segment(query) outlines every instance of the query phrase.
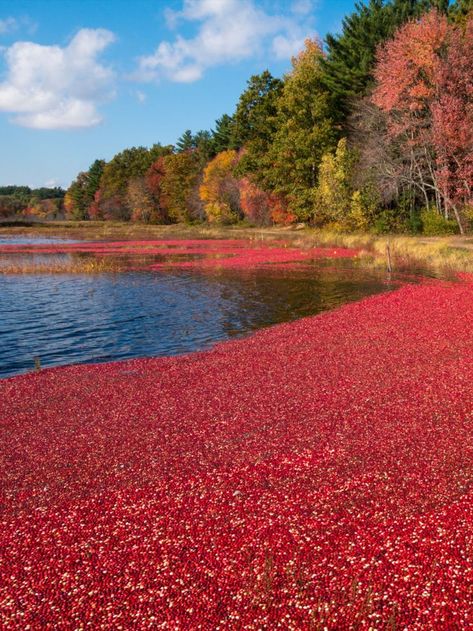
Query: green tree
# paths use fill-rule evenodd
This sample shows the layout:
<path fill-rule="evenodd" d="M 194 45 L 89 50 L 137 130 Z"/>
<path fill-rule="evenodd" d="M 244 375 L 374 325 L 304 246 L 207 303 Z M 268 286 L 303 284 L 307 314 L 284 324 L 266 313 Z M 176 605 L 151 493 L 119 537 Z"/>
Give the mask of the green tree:
<path fill-rule="evenodd" d="M 213 148 L 216 154 L 231 148 L 234 122 L 232 117 L 225 113 L 223 116 L 216 120 L 215 129 L 212 133 L 213 144 Z"/>
<path fill-rule="evenodd" d="M 80 172 L 77 177 L 71 184 L 66 193 L 64 204 L 66 212 L 71 218 L 78 220 L 84 220 L 89 218 L 89 209 L 94 199 L 94 196 L 99 187 L 105 164 L 105 160 L 95 160 L 88 171 Z"/>
<path fill-rule="evenodd" d="M 178 152 L 188 151 L 188 150 L 192 149 L 196 146 L 194 137 L 191 130 L 187 129 L 179 138 L 176 143 L 176 148 Z"/>
<path fill-rule="evenodd" d="M 259 75 L 252 76 L 248 82 L 248 88 L 241 94 L 233 119 L 232 140 L 233 148 L 237 149 L 250 143 L 267 146 L 271 140 L 275 130 L 278 97 L 281 93 L 283 84 L 281 80 L 273 77 L 267 70 Z"/>
<path fill-rule="evenodd" d="M 106 162 L 104 160 L 96 159 L 87 172 L 87 180 L 85 188 L 85 194 L 88 205 L 92 203 L 95 193 L 98 190 Z"/>
<path fill-rule="evenodd" d="M 266 187 L 287 198 L 289 202 L 289 209 L 301 220 L 309 219 L 313 210 L 313 192 L 317 182 L 319 165 L 324 154 L 336 146 L 336 134 L 331 116 L 329 96 L 322 81 L 322 52 L 319 43 L 313 40 L 307 40 L 305 48 L 293 61 L 293 69 L 285 78 L 283 89 L 278 101 L 277 129 L 267 155 L 262 164 L 262 181 Z"/>
<path fill-rule="evenodd" d="M 214 141 L 212 133 L 206 130 L 199 130 L 194 136 L 194 143 L 195 147 L 199 154 L 203 166 L 212 159 L 215 155 Z"/>
<path fill-rule="evenodd" d="M 83 220 L 88 218 L 88 205 L 85 196 L 85 192 L 87 184 L 87 172 L 80 172 L 76 178 L 71 184 L 66 193 L 64 204 L 67 215 L 69 217 L 76 220 Z"/>

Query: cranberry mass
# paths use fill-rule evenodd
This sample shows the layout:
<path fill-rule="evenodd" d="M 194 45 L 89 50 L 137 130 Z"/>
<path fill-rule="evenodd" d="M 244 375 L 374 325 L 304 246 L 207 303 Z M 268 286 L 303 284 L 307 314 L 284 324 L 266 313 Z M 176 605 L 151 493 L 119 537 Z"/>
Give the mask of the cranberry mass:
<path fill-rule="evenodd" d="M 246 339 L 223 343 L 211 351 L 172 358 L 53 369 L 0 381 L 2 490 L 0 608 L 4 628 L 74 628 L 88 623 L 97 628 L 315 628 L 383 627 L 391 622 L 411 628 L 467 628 L 473 612 L 473 514 L 471 488 L 473 476 L 473 286 L 467 282 L 456 284 L 432 282 L 369 298 L 325 314 L 265 329 Z"/>

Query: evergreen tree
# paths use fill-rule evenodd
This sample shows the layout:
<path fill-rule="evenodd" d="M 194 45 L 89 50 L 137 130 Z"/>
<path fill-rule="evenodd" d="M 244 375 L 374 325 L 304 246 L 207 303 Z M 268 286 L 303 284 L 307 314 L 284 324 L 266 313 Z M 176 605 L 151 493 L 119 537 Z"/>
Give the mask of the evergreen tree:
<path fill-rule="evenodd" d="M 188 151 L 195 148 L 195 140 L 191 130 L 187 129 L 176 142 L 176 148 L 178 152 Z"/>
<path fill-rule="evenodd" d="M 212 133 L 213 147 L 216 154 L 229 149 L 231 146 L 233 126 L 234 125 L 233 118 L 227 114 L 225 114 L 216 121 L 215 129 Z"/>
<path fill-rule="evenodd" d="M 283 84 L 281 80 L 273 77 L 267 70 L 259 75 L 252 76 L 248 82 L 248 88 L 241 94 L 233 119 L 232 140 L 233 148 L 238 149 L 250 142 L 255 142 L 259 145 L 266 145 L 270 141 L 275 130 L 275 123 L 277 111 L 277 100 L 281 92 Z"/>
<path fill-rule="evenodd" d="M 66 194 L 65 201 L 65 207 L 66 211 L 73 219 L 80 220 L 84 220 L 89 218 L 89 210 L 90 206 L 94 200 L 95 193 L 99 188 L 102 175 L 106 164 L 104 160 L 95 160 L 88 171 L 79 173 L 77 177 L 71 184 Z"/>
<path fill-rule="evenodd" d="M 95 160 L 87 172 L 87 180 L 85 188 L 85 198 L 88 207 L 92 203 L 95 193 L 98 189 L 100 185 L 100 181 L 103 173 L 106 162 L 103 160 Z"/>
<path fill-rule="evenodd" d="M 203 166 L 213 158 L 216 154 L 214 146 L 214 141 L 212 133 L 206 130 L 200 130 L 195 134 L 194 139 L 194 145 L 198 152 Z"/>

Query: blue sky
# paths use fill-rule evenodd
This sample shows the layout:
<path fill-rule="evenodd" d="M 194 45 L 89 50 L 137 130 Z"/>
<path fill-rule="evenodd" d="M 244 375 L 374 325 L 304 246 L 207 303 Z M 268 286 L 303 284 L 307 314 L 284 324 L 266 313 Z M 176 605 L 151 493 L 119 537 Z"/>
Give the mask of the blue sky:
<path fill-rule="evenodd" d="M 235 104 L 249 77 L 267 68 L 278 77 L 290 68 L 290 56 L 299 49 L 304 38 L 316 34 L 320 37 L 339 29 L 342 17 L 353 9 L 354 0 L 88 0 L 0 0 L 0 184 L 57 185 L 67 186 L 80 170 L 85 170 L 97 158 L 110 159 L 116 152 L 130 146 L 174 143 L 184 130 L 210 129 L 220 115 L 233 112 Z"/>

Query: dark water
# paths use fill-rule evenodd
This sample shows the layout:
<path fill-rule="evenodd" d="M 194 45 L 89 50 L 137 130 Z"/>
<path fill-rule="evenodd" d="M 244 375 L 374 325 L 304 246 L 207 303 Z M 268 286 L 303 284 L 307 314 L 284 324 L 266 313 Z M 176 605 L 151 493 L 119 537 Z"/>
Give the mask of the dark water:
<path fill-rule="evenodd" d="M 332 261 L 328 264 L 315 264 L 309 270 L 239 271 L 191 271 L 141 272 L 133 271 L 117 274 L 87 275 L 25 275 L 0 277 L 0 376 L 4 377 L 33 370 L 35 357 L 40 357 L 42 367 L 75 363 L 100 362 L 135 357 L 171 355 L 207 348 L 215 342 L 246 333 L 258 328 L 331 309 L 346 302 L 392 288 L 382 277 L 353 269 L 347 261 Z"/>

